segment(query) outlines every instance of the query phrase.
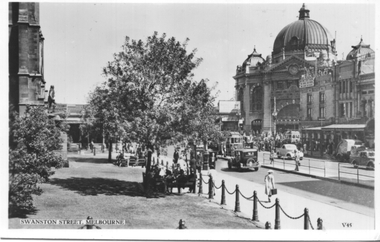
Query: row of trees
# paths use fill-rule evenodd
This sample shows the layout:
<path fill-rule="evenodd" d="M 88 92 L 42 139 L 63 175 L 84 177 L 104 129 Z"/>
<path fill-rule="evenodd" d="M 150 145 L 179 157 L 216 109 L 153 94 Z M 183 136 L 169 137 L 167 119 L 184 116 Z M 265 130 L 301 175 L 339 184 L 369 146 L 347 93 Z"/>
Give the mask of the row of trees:
<path fill-rule="evenodd" d="M 155 148 L 163 146 L 169 139 L 175 143 L 181 142 L 185 139 L 198 140 L 205 142 L 210 139 L 215 140 L 220 139 L 219 125 L 216 121 L 214 104 L 215 98 L 212 93 L 214 87 L 208 87 L 208 79 L 203 79 L 198 81 L 194 80 L 193 70 L 198 67 L 203 59 L 195 57 L 196 49 L 189 52 L 186 49 L 189 39 L 181 43 L 173 37 L 167 39 L 165 34 L 159 36 L 156 31 L 152 36 L 148 37 L 146 41 L 126 39 L 121 52 L 114 54 L 113 58 L 102 71 L 107 81 L 97 87 L 89 94 L 89 105 L 86 111 L 85 123 L 83 129 L 90 127 L 97 128 L 102 127 L 102 131 L 106 140 L 111 143 L 118 139 L 135 142 L 145 145 L 148 149 L 147 173 L 150 169 L 151 155 Z"/>

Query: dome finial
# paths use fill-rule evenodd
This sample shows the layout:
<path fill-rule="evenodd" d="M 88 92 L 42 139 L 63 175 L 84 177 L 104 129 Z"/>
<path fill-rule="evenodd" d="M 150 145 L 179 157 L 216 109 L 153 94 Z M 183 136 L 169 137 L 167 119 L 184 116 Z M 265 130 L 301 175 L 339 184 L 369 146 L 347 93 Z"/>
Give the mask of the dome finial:
<path fill-rule="evenodd" d="M 299 11 L 299 20 L 302 20 L 306 18 L 310 18 L 309 13 L 310 12 L 307 8 L 305 4 L 304 2 L 300 10 Z"/>

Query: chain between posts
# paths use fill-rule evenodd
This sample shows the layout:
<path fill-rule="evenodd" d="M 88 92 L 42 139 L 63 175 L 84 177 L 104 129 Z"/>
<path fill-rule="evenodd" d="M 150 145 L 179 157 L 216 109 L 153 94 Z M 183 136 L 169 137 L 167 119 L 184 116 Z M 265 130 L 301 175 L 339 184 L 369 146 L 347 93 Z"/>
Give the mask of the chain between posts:
<path fill-rule="evenodd" d="M 296 220 L 297 219 L 298 219 L 302 218 L 305 214 L 304 213 L 301 215 L 297 217 L 293 217 L 289 215 L 285 212 L 281 206 L 280 204 L 279 206 L 281 210 L 288 218 Z"/>
<path fill-rule="evenodd" d="M 228 191 L 227 187 L 225 187 L 225 191 L 226 190 L 228 194 L 232 195 L 235 194 L 236 190 L 233 192 L 232 193 Z"/>
<path fill-rule="evenodd" d="M 313 231 L 314 229 L 314 228 L 311 222 L 310 217 L 311 216 L 308 216 L 308 220 L 310 225 L 312 229 Z"/>
<path fill-rule="evenodd" d="M 209 184 L 209 182 L 206 182 L 203 178 L 202 176 L 202 180 L 205 184 Z"/>
<path fill-rule="evenodd" d="M 260 204 L 261 206 L 267 209 L 269 209 L 273 208 L 276 204 L 274 203 L 272 206 L 268 207 L 264 206 L 258 198 L 257 200 Z"/>
<path fill-rule="evenodd" d="M 251 201 L 254 199 L 251 199 L 255 196 L 253 195 L 250 197 L 245 197 L 240 191 L 239 189 L 239 191 L 240 195 L 244 198 Z"/>
<path fill-rule="evenodd" d="M 222 188 L 222 185 L 218 186 L 220 187 L 215 186 L 215 184 L 213 184 L 214 188 L 218 189 Z"/>

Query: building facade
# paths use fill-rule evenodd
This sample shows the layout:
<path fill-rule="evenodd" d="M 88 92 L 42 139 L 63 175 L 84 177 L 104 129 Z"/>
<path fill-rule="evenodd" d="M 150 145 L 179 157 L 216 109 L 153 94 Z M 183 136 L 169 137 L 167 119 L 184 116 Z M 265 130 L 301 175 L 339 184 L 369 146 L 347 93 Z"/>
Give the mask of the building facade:
<path fill-rule="evenodd" d="M 310 12 L 304 4 L 299 11 L 299 19 L 283 28 L 276 37 L 273 47 L 272 55 L 268 56 L 264 59 L 255 49 L 237 70 L 234 78 L 236 82 L 236 99 L 242 103 L 242 114 L 244 118 L 244 130 L 249 132 L 253 130 L 268 133 L 281 132 L 300 129 L 304 121 L 317 121 L 319 117 L 315 117 L 315 107 L 306 108 L 308 95 L 306 93 L 312 91 L 311 100 L 317 99 L 325 82 L 331 82 L 332 69 L 336 59 L 335 41 L 325 27 L 310 18 Z M 333 115 L 330 110 L 322 110 L 323 122 L 329 121 Z M 323 92 L 331 92 L 330 86 Z M 320 75 L 316 82 L 315 75 Z"/>
<path fill-rule="evenodd" d="M 341 138 L 358 137 L 373 144 L 374 116 L 374 51 L 361 40 L 359 44 L 355 45 L 345 60 L 338 62 L 335 42 L 328 30 L 318 22 L 311 19 L 309 10 L 304 3 L 299 11 L 299 19 L 285 26 L 278 34 L 273 45 L 273 52 L 264 59 L 255 49 L 241 65 L 237 67 L 235 76 L 236 100 L 241 102 L 241 114 L 244 119 L 243 128 L 247 132 L 272 134 L 289 130 L 310 130 L 311 134 L 318 139 L 323 140 L 323 144 L 319 141 L 318 146 L 322 147 L 333 140 L 337 143 Z M 345 126 L 353 124 L 360 124 L 363 129 L 359 132 L 344 132 Z M 338 124 L 340 124 L 322 134 L 322 127 Z M 305 142 L 312 139 L 310 134 L 310 138 L 303 137 Z"/>
<path fill-rule="evenodd" d="M 39 3 L 25 2 L 11 2 L 9 5 L 9 101 L 13 108 L 21 114 L 23 114 L 27 105 L 44 105 L 45 93 L 44 64 L 43 66 L 44 58 L 43 54 L 44 48 L 44 38 L 42 34 L 39 19 L 40 14 L 39 7 Z"/>

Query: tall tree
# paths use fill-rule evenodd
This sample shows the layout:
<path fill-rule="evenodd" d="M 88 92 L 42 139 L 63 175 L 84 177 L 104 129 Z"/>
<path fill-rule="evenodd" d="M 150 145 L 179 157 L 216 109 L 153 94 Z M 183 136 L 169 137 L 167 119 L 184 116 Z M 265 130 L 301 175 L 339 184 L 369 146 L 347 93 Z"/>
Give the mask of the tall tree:
<path fill-rule="evenodd" d="M 108 63 L 104 70 L 104 74 L 108 78 L 107 82 L 97 88 L 90 95 L 90 104 L 94 106 L 95 112 L 103 121 L 110 134 L 117 134 L 123 136 L 128 135 L 129 139 L 145 145 L 148 149 L 148 156 L 146 170 L 147 174 L 150 170 L 152 149 L 168 139 L 180 139 L 193 133 L 195 129 L 200 128 L 211 117 L 206 117 L 210 112 L 214 98 L 211 94 L 211 89 L 206 86 L 207 80 L 195 81 L 193 71 L 203 60 L 195 57 L 196 50 L 189 52 L 186 49 L 189 39 L 186 39 L 182 44 L 173 37 L 167 39 L 165 34 L 160 36 L 155 32 L 152 36 L 148 37 L 146 42 L 126 39 L 121 52 L 114 54 L 114 59 Z"/>

